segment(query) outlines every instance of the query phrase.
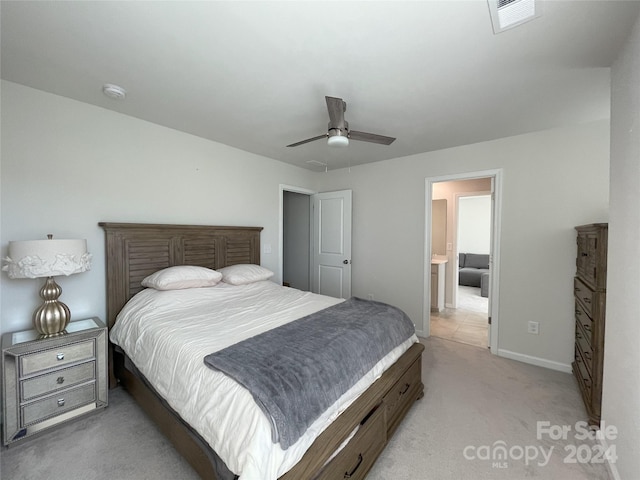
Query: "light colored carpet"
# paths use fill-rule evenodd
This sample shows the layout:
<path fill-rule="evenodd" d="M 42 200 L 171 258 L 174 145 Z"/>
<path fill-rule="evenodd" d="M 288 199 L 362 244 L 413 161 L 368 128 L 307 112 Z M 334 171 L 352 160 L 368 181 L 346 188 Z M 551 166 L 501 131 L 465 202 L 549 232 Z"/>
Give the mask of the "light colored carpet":
<path fill-rule="evenodd" d="M 586 445 L 591 450 L 591 443 L 576 440 L 572 431 L 566 440 L 554 441 L 546 435 L 536 438 L 536 421 L 548 421 L 552 425 L 573 426 L 586 416 L 574 379 L 571 375 L 492 356 L 487 350 L 433 337 L 423 340 L 426 349 L 423 359 L 423 380 L 425 384 L 425 397 L 417 402 L 368 476 L 368 480 L 443 480 L 522 479 L 533 477 L 547 480 L 608 479 L 607 470 L 603 464 L 567 463 L 566 445 Z M 110 392 L 109 407 L 104 411 L 60 428 L 1 452 L 1 476 L 3 480 L 87 480 L 100 479 L 118 480 L 139 479 L 196 480 L 197 476 L 144 415 L 125 391 L 117 389 Z M 553 447 L 551 460 L 543 467 L 541 457 L 527 462 L 518 456 L 521 451 L 544 448 L 546 453 Z M 499 444 L 511 451 L 511 455 L 497 464 L 489 460 L 466 457 L 482 456 Z"/>

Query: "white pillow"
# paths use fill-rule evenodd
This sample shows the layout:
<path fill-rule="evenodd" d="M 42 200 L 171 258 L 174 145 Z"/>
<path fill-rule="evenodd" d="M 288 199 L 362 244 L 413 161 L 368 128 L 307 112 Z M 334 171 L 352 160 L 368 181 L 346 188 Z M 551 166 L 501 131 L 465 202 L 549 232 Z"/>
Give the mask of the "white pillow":
<path fill-rule="evenodd" d="M 222 275 L 222 281 L 229 284 L 236 285 L 244 285 L 268 279 L 274 275 L 273 272 L 261 266 L 253 264 L 239 264 L 221 268 L 218 270 Z"/>
<path fill-rule="evenodd" d="M 141 283 L 143 286 L 159 290 L 173 290 L 215 286 L 222 278 L 222 274 L 218 271 L 203 267 L 184 265 L 165 268 L 158 271 L 144 278 Z"/>

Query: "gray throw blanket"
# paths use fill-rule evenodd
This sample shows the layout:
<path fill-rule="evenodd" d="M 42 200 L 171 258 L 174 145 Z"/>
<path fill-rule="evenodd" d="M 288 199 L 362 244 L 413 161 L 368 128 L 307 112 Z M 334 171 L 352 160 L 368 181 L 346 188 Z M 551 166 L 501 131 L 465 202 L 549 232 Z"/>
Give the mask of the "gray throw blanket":
<path fill-rule="evenodd" d="M 383 303 L 353 297 L 343 302 L 248 339 L 205 357 L 205 364 L 230 376 L 249 390 L 272 424 L 272 440 L 285 450 L 294 443 L 320 415 L 351 387 L 383 357 L 416 332 L 414 325 L 404 312 L 397 308 Z"/>

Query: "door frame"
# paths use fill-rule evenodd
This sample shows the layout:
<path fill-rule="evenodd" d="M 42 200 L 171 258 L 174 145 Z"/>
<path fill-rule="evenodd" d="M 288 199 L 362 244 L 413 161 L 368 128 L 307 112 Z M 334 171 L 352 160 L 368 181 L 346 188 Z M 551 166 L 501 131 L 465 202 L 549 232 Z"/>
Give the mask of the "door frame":
<path fill-rule="evenodd" d="M 492 254 L 490 258 L 491 268 L 490 302 L 491 306 L 491 327 L 490 350 L 492 354 L 498 354 L 499 329 L 499 295 L 500 249 L 502 205 L 503 169 L 492 169 L 488 170 L 444 175 L 425 178 L 425 211 L 424 256 L 423 275 L 424 279 L 423 298 L 423 333 L 426 337 L 430 336 L 430 326 L 431 304 L 430 300 L 431 282 L 431 270 L 430 266 L 431 250 L 431 240 L 432 220 L 431 203 L 433 195 L 433 183 L 467 180 L 492 177 L 494 185 L 494 203 L 492 234 Z"/>

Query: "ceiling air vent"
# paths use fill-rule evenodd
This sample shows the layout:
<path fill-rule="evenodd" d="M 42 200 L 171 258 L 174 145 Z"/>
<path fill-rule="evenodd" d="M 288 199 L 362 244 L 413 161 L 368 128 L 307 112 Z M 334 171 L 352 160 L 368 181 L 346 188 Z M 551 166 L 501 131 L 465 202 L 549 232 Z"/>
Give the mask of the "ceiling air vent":
<path fill-rule="evenodd" d="M 309 160 L 305 162 L 312 167 L 321 167 L 326 173 L 328 170 L 328 164 L 320 161 L 314 160 Z"/>
<path fill-rule="evenodd" d="M 534 19 L 541 15 L 541 3 L 534 0 L 488 0 L 489 8 L 494 31 L 496 34 L 512 28 Z"/>

